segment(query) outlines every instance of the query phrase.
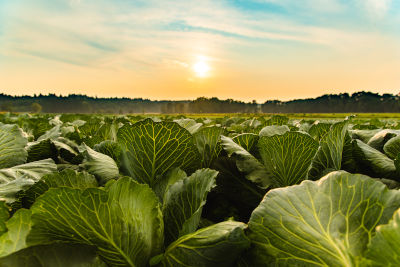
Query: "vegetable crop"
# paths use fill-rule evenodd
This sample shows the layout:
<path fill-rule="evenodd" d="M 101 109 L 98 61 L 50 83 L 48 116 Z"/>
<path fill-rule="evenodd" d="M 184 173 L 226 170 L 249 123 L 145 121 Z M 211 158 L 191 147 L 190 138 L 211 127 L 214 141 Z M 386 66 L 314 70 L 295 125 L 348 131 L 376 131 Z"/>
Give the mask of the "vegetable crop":
<path fill-rule="evenodd" d="M 0 266 L 286 266 L 400 266 L 400 126 L 396 120 L 360 120 L 353 116 L 343 120 L 294 120 L 281 115 L 244 117 L 206 118 L 121 116 L 81 115 L 76 114 L 48 115 L 7 114 L 0 114 Z"/>

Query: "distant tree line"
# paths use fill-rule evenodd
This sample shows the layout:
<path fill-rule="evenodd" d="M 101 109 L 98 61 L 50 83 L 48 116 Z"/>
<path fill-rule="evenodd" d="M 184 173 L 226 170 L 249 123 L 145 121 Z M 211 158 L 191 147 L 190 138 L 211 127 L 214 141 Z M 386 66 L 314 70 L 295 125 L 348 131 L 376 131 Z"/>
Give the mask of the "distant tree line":
<path fill-rule="evenodd" d="M 358 92 L 351 95 L 346 93 L 342 94 L 333 94 L 325 95 L 315 98 L 293 100 L 291 101 L 281 101 L 277 100 L 267 101 L 263 104 L 257 104 L 255 100 L 248 102 L 239 101 L 231 99 L 223 100 L 214 97 L 210 98 L 200 97 L 195 100 L 177 101 L 161 101 L 138 98 L 133 99 L 129 98 L 100 98 L 74 94 L 66 96 L 58 96 L 54 94 L 45 95 L 23 96 L 12 96 L 4 94 L 0 94 L 0 111 L 16 112 L 51 113 L 111 113 L 116 114 L 139 113 L 258 113 L 262 112 L 267 113 L 348 113 L 355 112 L 359 113 L 400 112 L 400 99 L 398 95 L 384 94 L 382 95 L 369 92 Z"/>
<path fill-rule="evenodd" d="M 265 102 L 262 106 L 262 111 L 266 113 L 353 113 L 395 113 L 400 112 L 400 98 L 398 95 L 386 94 L 381 95 L 376 93 L 368 92 L 358 92 L 351 95 L 347 93 L 339 94 L 328 94 L 315 98 L 293 100 L 284 102 L 276 100 Z"/>

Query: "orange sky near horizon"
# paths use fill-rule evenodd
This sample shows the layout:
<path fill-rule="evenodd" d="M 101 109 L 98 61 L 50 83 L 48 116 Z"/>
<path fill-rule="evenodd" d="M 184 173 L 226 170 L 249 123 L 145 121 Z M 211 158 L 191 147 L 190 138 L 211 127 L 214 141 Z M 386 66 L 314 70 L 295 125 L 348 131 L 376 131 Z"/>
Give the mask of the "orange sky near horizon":
<path fill-rule="evenodd" d="M 381 15 L 372 18 L 360 14 L 358 18 L 347 18 L 345 23 L 335 23 L 329 25 L 318 17 L 313 21 L 302 22 L 304 14 L 299 11 L 297 20 L 287 16 L 284 10 L 291 10 L 291 5 L 276 7 L 276 2 L 271 0 L 263 12 L 246 5 L 236 7 L 226 3 L 221 5 L 208 0 L 196 7 L 181 1 L 170 1 L 172 14 L 165 12 L 154 3 L 147 6 L 131 6 L 131 11 L 116 1 L 110 12 L 98 7 L 110 5 L 100 0 L 96 7 L 93 1 L 64 1 L 58 7 L 50 7 L 41 0 L 37 6 L 0 3 L 0 47 L 0 92 L 8 94 L 17 95 L 54 93 L 59 94 L 85 94 L 91 96 L 145 98 L 157 100 L 178 100 L 193 99 L 203 96 L 262 102 L 274 99 L 287 100 L 320 96 L 324 94 L 364 91 L 398 94 L 400 90 L 400 31 L 391 28 L 390 23 L 400 22 L 392 13 L 400 14 L 393 4 Z M 329 0 L 333 7 L 342 9 L 324 11 L 327 17 L 346 13 L 350 7 L 333 5 L 334 0 Z M 191 8 L 192 14 L 185 16 L 184 8 Z M 320 10 L 314 9 L 315 14 L 323 15 Z"/>

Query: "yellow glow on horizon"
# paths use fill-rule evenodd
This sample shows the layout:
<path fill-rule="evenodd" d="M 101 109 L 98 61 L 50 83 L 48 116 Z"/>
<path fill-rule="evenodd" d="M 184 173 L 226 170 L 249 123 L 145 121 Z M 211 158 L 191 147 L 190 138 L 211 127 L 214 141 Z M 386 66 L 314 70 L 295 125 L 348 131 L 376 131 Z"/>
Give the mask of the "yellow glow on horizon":
<path fill-rule="evenodd" d="M 199 57 L 198 61 L 193 65 L 193 69 L 197 77 L 203 78 L 208 76 L 210 69 L 209 65 L 208 65 L 203 57 Z"/>

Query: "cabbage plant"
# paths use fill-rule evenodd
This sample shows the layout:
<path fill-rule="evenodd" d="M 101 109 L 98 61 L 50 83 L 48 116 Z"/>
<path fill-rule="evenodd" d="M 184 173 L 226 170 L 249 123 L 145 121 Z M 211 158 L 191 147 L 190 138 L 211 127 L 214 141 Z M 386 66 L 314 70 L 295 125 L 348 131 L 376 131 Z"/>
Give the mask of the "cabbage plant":
<path fill-rule="evenodd" d="M 147 118 L 140 116 L 115 116 L 67 114 L 53 115 L 0 114 L 0 266 L 194 266 L 399 266 L 400 262 L 400 147 L 398 123 L 391 120 L 385 121 L 376 119 L 365 121 L 352 117 L 341 120 L 292 119 L 282 115 L 265 116 L 209 117 L 162 116 Z"/>

